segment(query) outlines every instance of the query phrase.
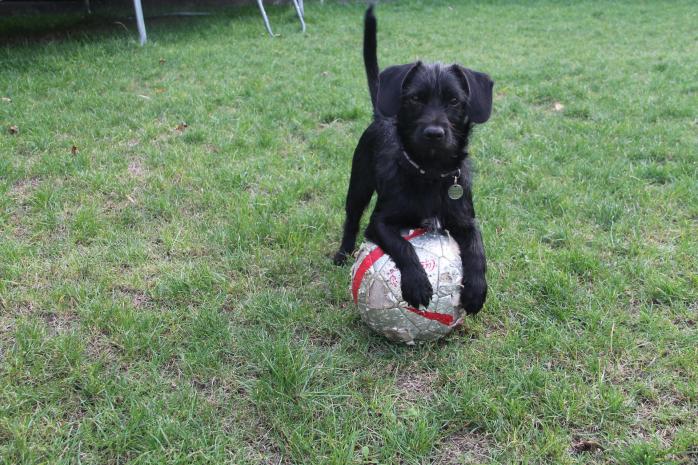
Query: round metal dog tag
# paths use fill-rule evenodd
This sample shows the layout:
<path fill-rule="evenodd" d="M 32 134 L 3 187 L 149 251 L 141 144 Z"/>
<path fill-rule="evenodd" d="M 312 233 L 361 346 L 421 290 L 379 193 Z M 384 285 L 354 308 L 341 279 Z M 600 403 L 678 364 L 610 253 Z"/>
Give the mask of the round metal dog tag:
<path fill-rule="evenodd" d="M 447 193 L 449 198 L 453 200 L 457 200 L 461 198 L 462 198 L 464 192 L 463 187 L 459 184 L 455 184 L 451 185 L 448 189 Z"/>

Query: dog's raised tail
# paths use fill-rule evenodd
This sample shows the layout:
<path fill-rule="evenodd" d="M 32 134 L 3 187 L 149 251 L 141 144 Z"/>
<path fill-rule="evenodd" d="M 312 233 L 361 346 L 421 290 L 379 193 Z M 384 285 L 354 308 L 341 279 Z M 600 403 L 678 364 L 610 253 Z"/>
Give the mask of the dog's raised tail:
<path fill-rule="evenodd" d="M 367 76 L 368 85 L 373 108 L 377 107 L 376 106 L 377 93 L 378 87 L 379 69 L 377 57 L 377 22 L 373 12 L 373 3 L 371 3 L 365 13 L 363 52 L 365 68 Z"/>

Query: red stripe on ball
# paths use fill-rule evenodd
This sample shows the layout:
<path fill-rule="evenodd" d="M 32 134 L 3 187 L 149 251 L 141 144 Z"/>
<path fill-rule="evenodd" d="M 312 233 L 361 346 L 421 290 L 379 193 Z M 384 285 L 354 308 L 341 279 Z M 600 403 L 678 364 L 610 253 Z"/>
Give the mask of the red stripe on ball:
<path fill-rule="evenodd" d="M 355 303 L 358 303 L 358 291 L 364 276 L 366 272 L 378 259 L 384 255 L 384 251 L 379 247 L 377 247 L 366 256 L 359 266 L 352 282 L 352 293 Z M 428 231 L 421 229 L 416 229 L 411 233 L 404 237 L 408 241 L 413 238 L 424 234 Z"/>
<path fill-rule="evenodd" d="M 358 291 L 367 270 L 380 258 L 384 255 L 384 251 L 379 247 L 377 247 L 369 253 L 360 264 L 354 276 L 352 284 L 352 293 L 355 304 L 358 303 Z M 420 310 L 412 307 L 407 307 L 408 310 L 425 318 L 436 321 L 445 325 L 450 326 L 453 322 L 453 318 L 451 315 L 434 312 Z M 427 233 L 426 229 L 415 229 L 415 230 L 404 238 L 409 241 L 409 240 Z"/>
<path fill-rule="evenodd" d="M 428 319 L 437 321 L 439 322 L 450 327 L 454 320 L 452 316 L 448 314 L 445 314 L 420 310 L 412 307 L 405 307 L 410 311 Z"/>

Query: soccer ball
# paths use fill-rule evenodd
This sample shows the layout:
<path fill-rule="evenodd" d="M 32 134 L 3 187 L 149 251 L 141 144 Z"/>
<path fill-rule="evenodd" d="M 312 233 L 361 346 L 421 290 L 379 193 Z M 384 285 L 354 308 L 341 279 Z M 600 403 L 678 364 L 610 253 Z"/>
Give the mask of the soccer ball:
<path fill-rule="evenodd" d="M 370 242 L 364 242 L 359 249 L 356 261 L 351 269 L 352 283 L 351 288 L 352 296 L 359 310 L 362 320 L 373 330 L 382 334 L 390 340 L 411 345 L 418 341 L 429 341 L 436 340 L 448 334 L 463 321 L 464 311 L 458 307 L 461 288 L 462 270 L 458 245 L 448 234 L 422 229 L 415 229 L 402 234 L 412 244 L 427 275 L 435 293 L 426 309 L 413 308 L 402 299 L 401 288 L 401 275 L 393 260 L 376 245 Z"/>

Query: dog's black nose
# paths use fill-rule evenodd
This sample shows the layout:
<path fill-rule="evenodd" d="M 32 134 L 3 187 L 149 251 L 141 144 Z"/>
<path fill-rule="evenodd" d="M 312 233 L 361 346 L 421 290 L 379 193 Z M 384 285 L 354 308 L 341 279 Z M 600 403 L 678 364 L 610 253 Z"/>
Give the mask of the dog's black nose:
<path fill-rule="evenodd" d="M 445 134 L 444 129 L 438 126 L 428 126 L 424 129 L 423 133 L 426 138 L 432 140 L 438 140 L 443 138 Z"/>

